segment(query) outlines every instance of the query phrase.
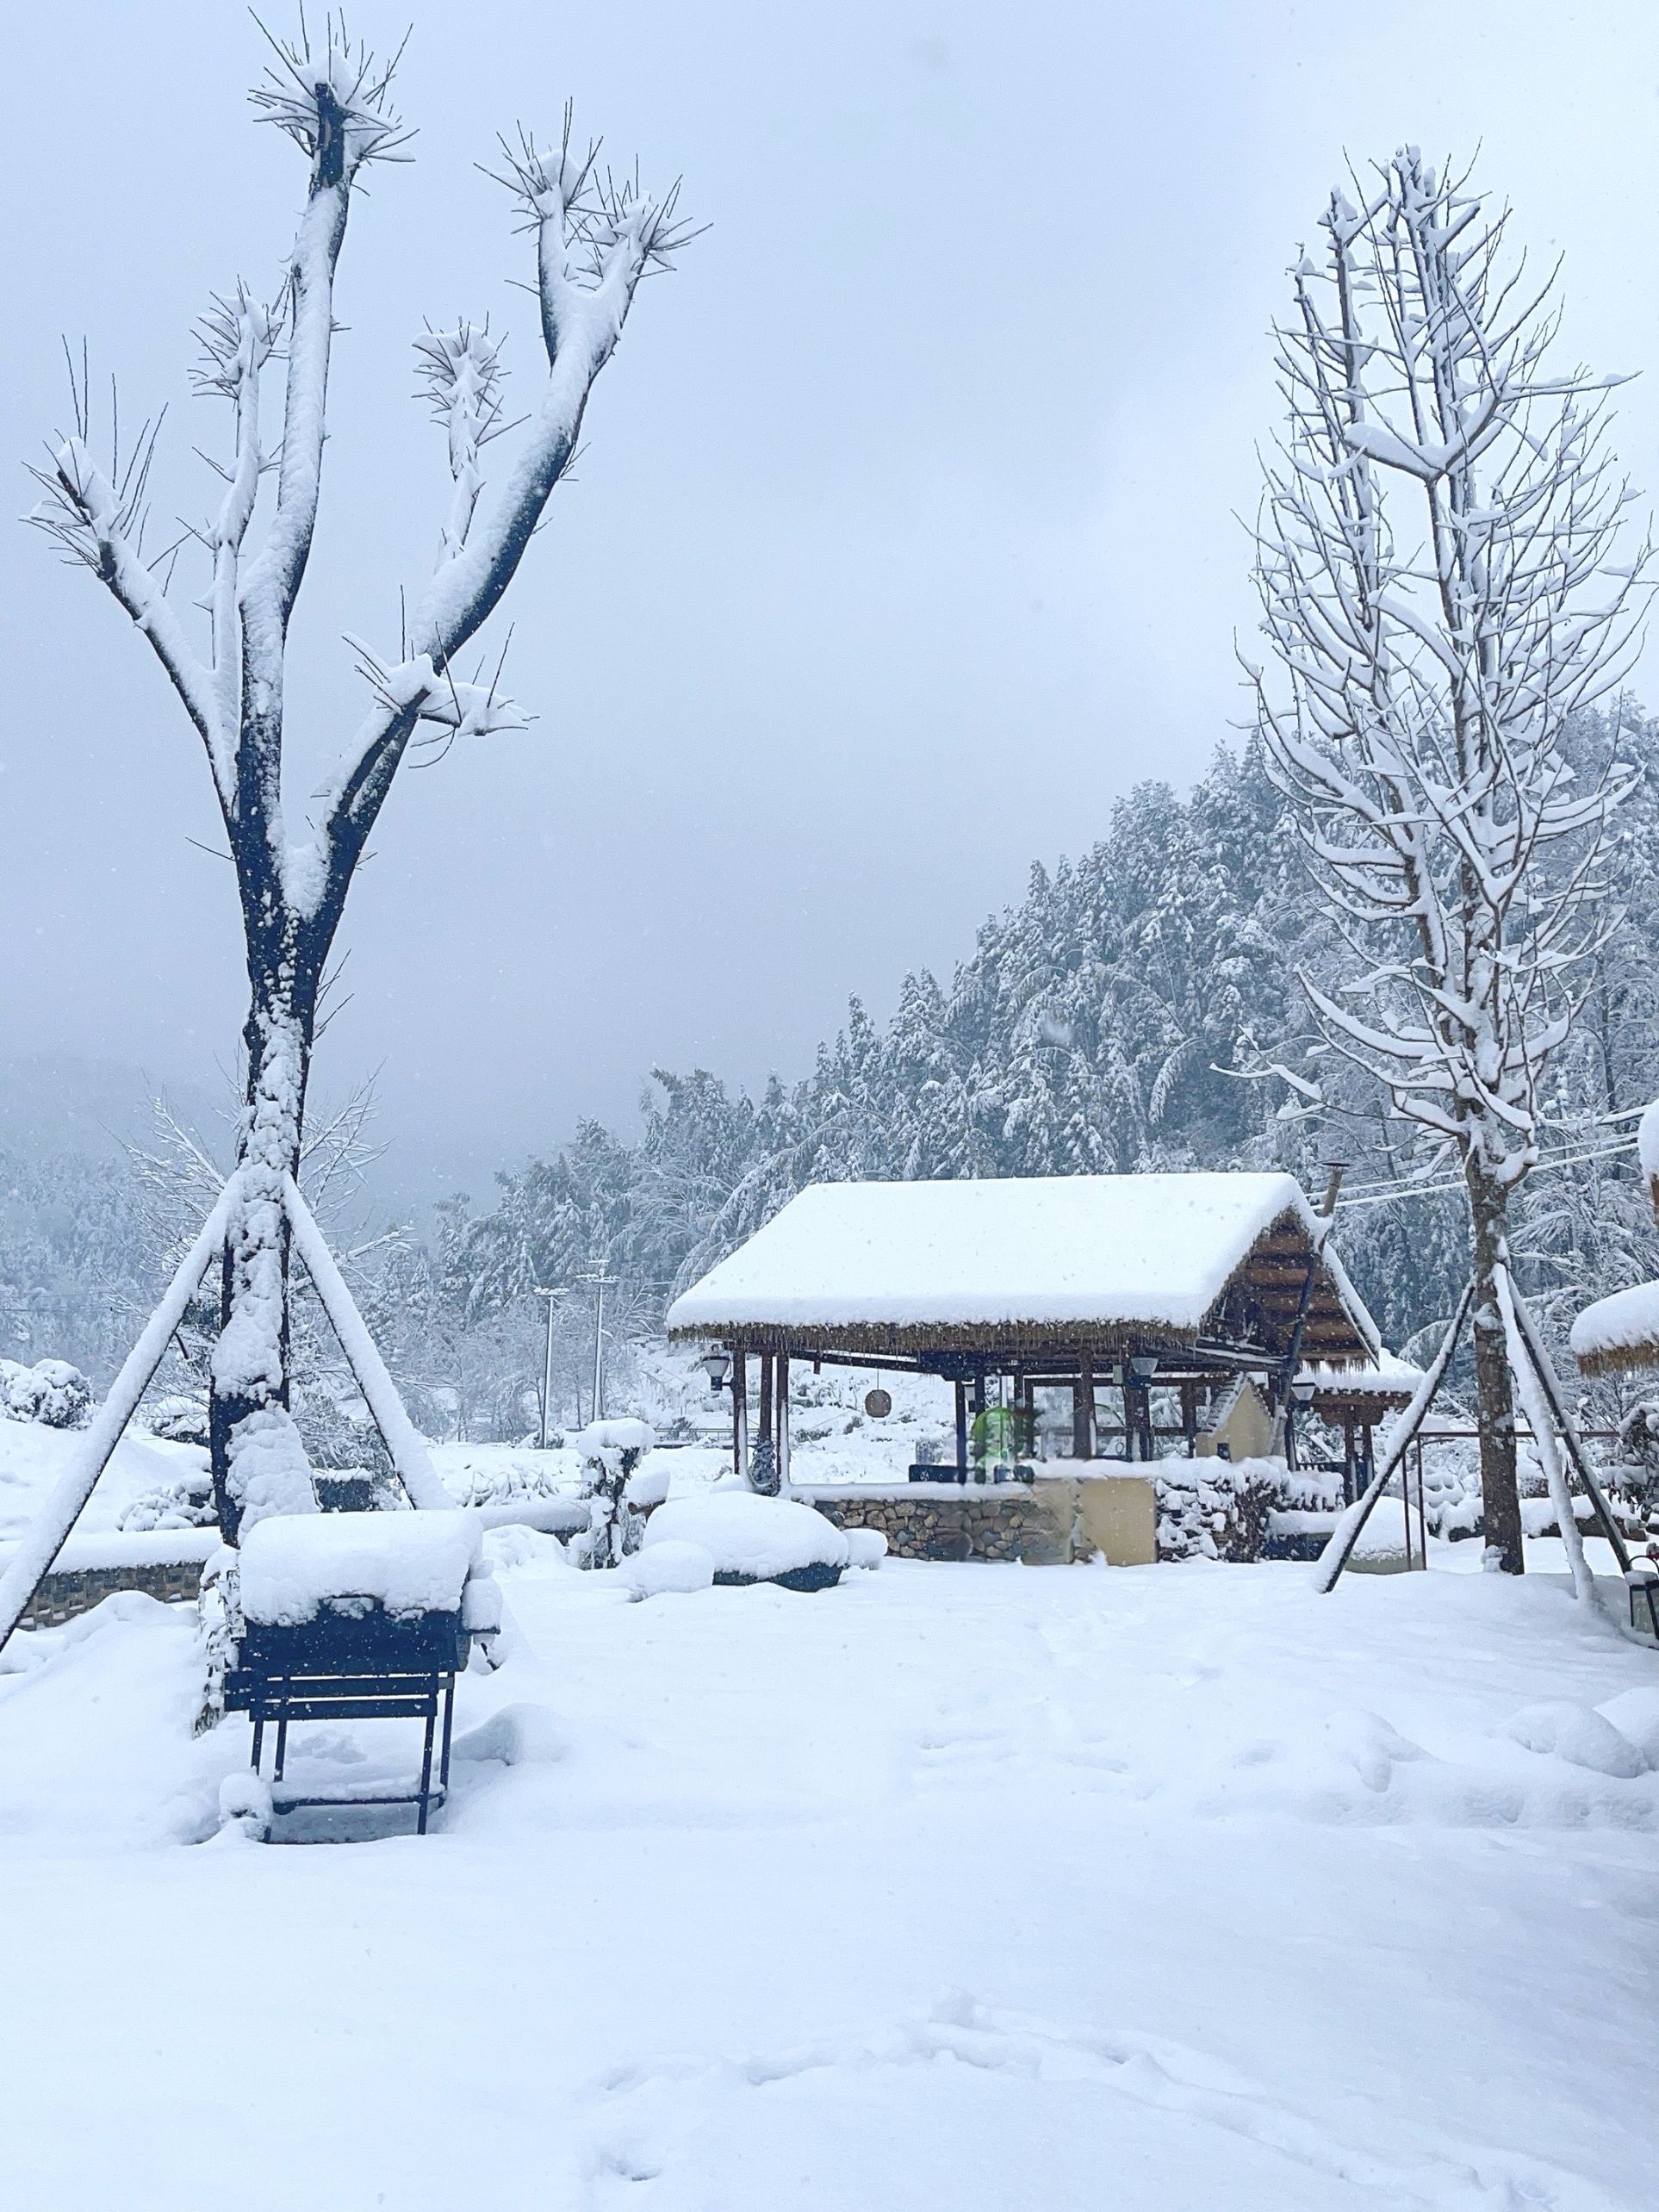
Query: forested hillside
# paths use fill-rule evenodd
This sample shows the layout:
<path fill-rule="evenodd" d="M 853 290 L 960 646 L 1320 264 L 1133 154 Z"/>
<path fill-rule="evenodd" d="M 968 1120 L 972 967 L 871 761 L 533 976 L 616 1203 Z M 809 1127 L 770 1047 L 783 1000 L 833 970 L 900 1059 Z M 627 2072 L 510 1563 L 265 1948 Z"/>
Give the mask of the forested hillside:
<path fill-rule="evenodd" d="M 481 1433 L 518 1428 L 541 1370 L 538 1285 L 569 1283 L 600 1269 L 615 1279 L 608 1318 L 618 1339 L 650 1337 L 668 1299 L 812 1180 L 854 1177 L 933 1177 L 1280 1165 L 1318 1192 L 1333 1153 L 1348 1159 L 1339 1238 L 1350 1265 L 1392 1343 L 1407 1351 L 1445 1314 L 1463 1277 L 1463 1211 L 1445 1167 L 1414 1151 L 1373 1084 L 1319 1049 L 1296 978 L 1301 968 L 1330 985 L 1353 964 L 1311 895 L 1283 805 L 1255 747 L 1221 752 L 1187 796 L 1146 781 L 1118 804 L 1107 836 L 1075 861 L 1034 869 L 1024 900 L 982 925 L 976 946 L 948 981 L 912 973 L 885 1026 L 855 1002 L 809 1073 L 747 1097 L 708 1071 L 657 1071 L 631 1139 L 590 1121 L 569 1144 L 500 1177 L 492 1205 L 446 1201 L 429 1240 L 403 1233 L 367 1252 L 358 1275 L 394 1364 L 425 1419 Z M 1625 1123 L 1608 1123 L 1659 1092 L 1659 725 L 1626 712 L 1616 742 L 1640 774 L 1617 829 L 1618 921 L 1574 1038 L 1560 1058 L 1545 1161 L 1525 1187 L 1519 1261 L 1557 1336 L 1581 1290 L 1612 1289 L 1659 1265 Z M 155 1176 L 66 1155 L 47 1162 L 0 1161 L 0 1355 L 58 1353 L 106 1373 L 152 1287 L 160 1255 Z M 575 1286 L 558 1320 L 555 1388 L 572 1409 L 593 1358 L 591 1296 Z M 1600 720 L 1581 732 L 1587 774 L 1605 757 L 1613 733 Z M 1275 1067 L 1323 1091 L 1320 1113 Z"/>
<path fill-rule="evenodd" d="M 1283 804 L 1253 745 L 1239 757 L 1226 749 L 1184 799 L 1158 781 L 1140 785 L 1116 807 L 1109 835 L 1076 861 L 1034 869 L 1025 900 L 983 925 L 976 948 L 948 982 L 912 973 L 883 1028 L 856 1001 L 808 1076 L 749 1099 L 706 1072 L 658 1072 L 635 1142 L 589 1122 L 569 1146 L 502 1179 L 495 1206 L 473 1220 L 455 1215 L 439 1268 L 444 1302 L 475 1315 L 502 1313 L 544 1284 L 601 1266 L 639 1285 L 643 1312 L 704 1270 L 811 1180 L 857 1177 L 960 1177 L 1280 1165 L 1320 1189 L 1331 1156 L 1348 1159 L 1342 1246 L 1388 1336 L 1404 1347 L 1445 1312 L 1463 1275 L 1459 1194 L 1390 1196 L 1413 1180 L 1444 1186 L 1447 1170 L 1414 1150 L 1374 1084 L 1320 1051 L 1306 1014 L 1297 970 L 1333 985 L 1354 965 L 1310 892 Z M 1659 726 L 1626 710 L 1616 742 L 1641 773 L 1617 830 L 1618 920 L 1575 1036 L 1562 1056 L 1547 1144 L 1571 1170 L 1540 1166 L 1525 1190 L 1522 1262 L 1548 1313 L 1557 1281 L 1612 1288 L 1650 1264 L 1650 1232 L 1630 1153 L 1608 1150 L 1630 1131 L 1606 1117 L 1641 1106 L 1659 1087 L 1654 963 L 1659 947 Z M 1587 774 L 1605 759 L 1613 731 L 1599 718 L 1580 732 Z M 1325 1113 L 1270 1069 L 1276 1065 L 1323 1091 Z"/>

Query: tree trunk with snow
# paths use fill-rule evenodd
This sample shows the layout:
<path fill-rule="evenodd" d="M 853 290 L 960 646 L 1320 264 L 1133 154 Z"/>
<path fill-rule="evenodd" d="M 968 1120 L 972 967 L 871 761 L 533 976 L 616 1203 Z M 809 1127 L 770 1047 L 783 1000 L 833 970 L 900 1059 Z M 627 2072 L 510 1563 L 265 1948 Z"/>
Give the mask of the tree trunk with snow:
<path fill-rule="evenodd" d="M 657 201 L 596 171 L 596 148 L 573 150 L 569 110 L 557 148 L 544 154 L 522 133 L 501 177 L 537 240 L 538 306 L 548 376 L 498 497 L 484 501 L 483 449 L 504 431 L 500 352 L 483 328 L 427 332 L 416 344 L 429 400 L 446 438 L 453 486 L 433 575 L 407 617 L 398 655 L 381 656 L 352 640 L 372 705 L 302 830 L 288 823 L 283 790 L 285 663 L 290 621 L 308 562 L 320 497 L 338 264 L 361 171 L 403 143 L 388 98 L 390 77 L 331 19 L 317 44 L 281 45 L 255 103 L 308 158 L 309 184 L 282 298 L 265 308 L 240 285 L 205 319 L 198 390 L 230 402 L 235 429 L 217 516 L 194 534 L 208 562 L 208 651 L 200 654 L 140 550 L 154 432 L 103 469 L 92 456 L 87 385 L 76 387 L 76 430 L 39 475 L 46 496 L 34 518 L 97 575 L 148 639 L 205 746 L 237 875 L 251 996 L 244 1037 L 248 1072 L 221 1279 L 221 1326 L 211 1366 L 210 1432 L 214 1497 L 226 1539 L 265 1513 L 315 1510 L 310 1469 L 289 1407 L 290 1231 L 283 1187 L 301 1168 L 306 1094 L 325 976 L 351 883 L 400 766 L 413 749 L 525 726 L 495 682 L 461 680 L 454 662 L 500 603 L 575 446 L 590 388 L 618 340 L 639 280 L 685 240 L 672 192 Z M 268 462 L 260 440 L 260 380 L 281 347 L 287 353 L 284 417 L 278 458 Z M 277 480 L 263 543 L 247 545 L 265 477 Z"/>
<path fill-rule="evenodd" d="M 1275 778 L 1297 805 L 1310 871 L 1356 960 L 1353 979 L 1337 987 L 1302 976 L 1327 1044 L 1382 1084 L 1431 1170 L 1455 1161 L 1468 1189 L 1486 1541 L 1506 1571 L 1523 1569 L 1511 1366 L 1498 1283 L 1507 1265 L 1508 1202 L 1538 1159 L 1539 1075 L 1568 1036 L 1607 933 L 1606 828 L 1625 786 L 1618 772 L 1581 789 L 1566 743 L 1571 718 L 1619 687 L 1637 635 L 1635 588 L 1647 556 L 1612 562 L 1625 496 L 1604 446 L 1606 384 L 1545 361 L 1556 330 L 1548 282 L 1529 293 L 1504 249 L 1507 220 L 1405 148 L 1356 206 L 1339 190 L 1325 209 L 1323 260 L 1305 255 L 1293 272 L 1295 312 L 1277 334 L 1288 426 L 1268 472 L 1256 577 L 1282 682 L 1252 670 Z"/>
<path fill-rule="evenodd" d="M 1507 1255 L 1507 1190 L 1500 1184 L 1472 1169 L 1468 1174 L 1471 1221 L 1471 1273 L 1475 1294 L 1471 1310 L 1484 1541 L 1487 1552 L 1506 1573 L 1525 1571 L 1518 1482 L 1513 1382 L 1497 1282 Z"/>

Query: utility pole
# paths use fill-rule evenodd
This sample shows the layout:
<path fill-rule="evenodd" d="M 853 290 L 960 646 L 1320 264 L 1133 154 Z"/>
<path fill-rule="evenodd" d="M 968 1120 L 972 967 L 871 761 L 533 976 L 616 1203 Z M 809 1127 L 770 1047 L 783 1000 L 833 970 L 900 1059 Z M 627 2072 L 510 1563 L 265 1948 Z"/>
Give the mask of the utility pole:
<path fill-rule="evenodd" d="M 560 1289 L 535 1286 L 534 1295 L 547 1301 L 544 1384 L 541 1401 L 540 1449 L 544 1451 L 548 1449 L 553 1365 L 554 1327 L 556 1303 L 564 1294 Z"/>
<path fill-rule="evenodd" d="M 578 1276 L 577 1281 L 593 1283 L 595 1287 L 594 1351 L 592 1419 L 596 1422 L 603 1418 L 603 1333 L 606 1286 L 612 1280 L 601 1268 L 599 1271 Z"/>

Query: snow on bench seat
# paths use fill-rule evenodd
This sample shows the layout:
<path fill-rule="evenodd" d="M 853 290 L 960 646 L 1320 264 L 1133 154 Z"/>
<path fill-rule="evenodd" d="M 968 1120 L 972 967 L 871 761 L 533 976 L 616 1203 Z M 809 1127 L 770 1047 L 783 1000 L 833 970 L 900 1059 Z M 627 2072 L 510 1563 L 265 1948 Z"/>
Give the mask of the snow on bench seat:
<path fill-rule="evenodd" d="M 352 1597 L 376 1600 L 393 1617 L 458 1611 L 468 1578 L 481 1564 L 482 1530 L 478 1514 L 459 1512 L 370 1512 L 268 1517 L 248 1531 L 240 1554 L 240 1600 L 245 1619 L 267 1626 L 295 1626 L 313 1619 L 324 1602 Z"/>

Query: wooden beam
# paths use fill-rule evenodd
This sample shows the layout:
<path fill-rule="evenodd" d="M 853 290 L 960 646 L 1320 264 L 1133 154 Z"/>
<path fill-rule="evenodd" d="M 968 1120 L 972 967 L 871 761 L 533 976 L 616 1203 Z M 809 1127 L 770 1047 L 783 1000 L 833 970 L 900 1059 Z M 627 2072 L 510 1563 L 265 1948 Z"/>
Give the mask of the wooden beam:
<path fill-rule="evenodd" d="M 1079 1354 L 1078 1376 L 1073 1387 L 1073 1457 L 1087 1462 L 1095 1457 L 1095 1383 L 1091 1353 L 1086 1350 Z"/>

